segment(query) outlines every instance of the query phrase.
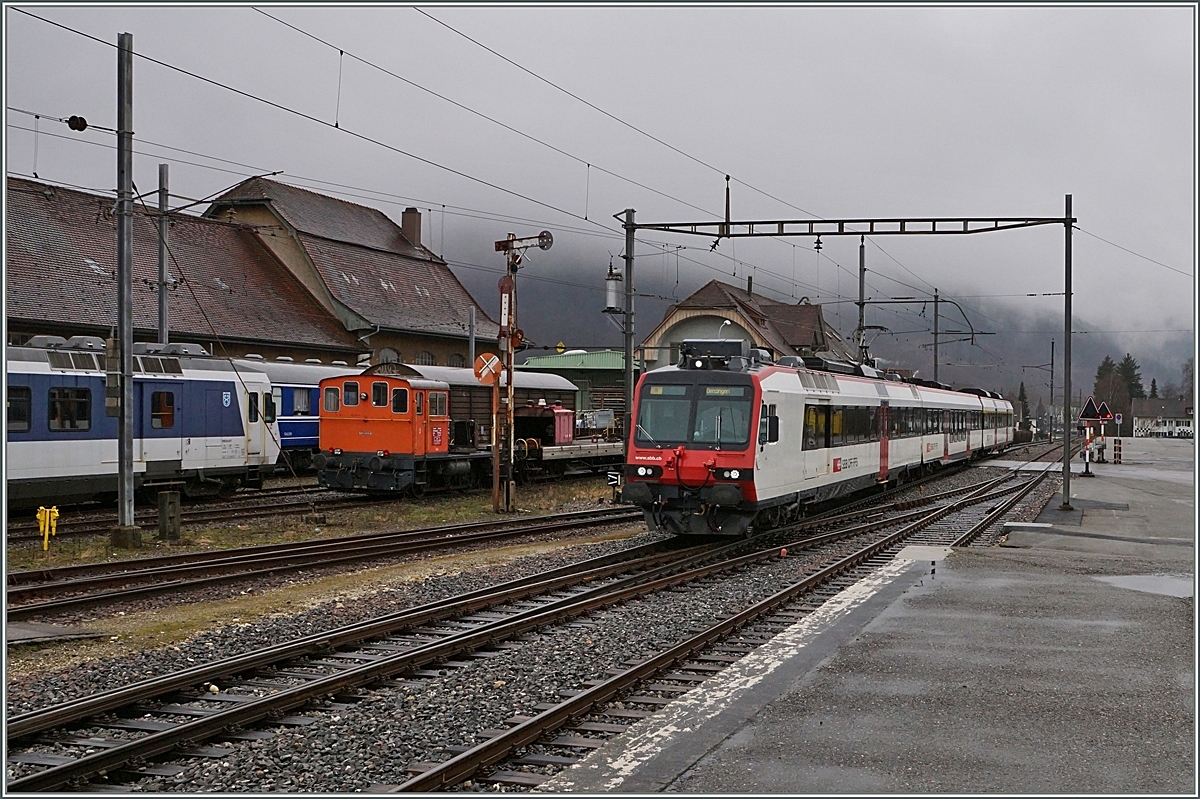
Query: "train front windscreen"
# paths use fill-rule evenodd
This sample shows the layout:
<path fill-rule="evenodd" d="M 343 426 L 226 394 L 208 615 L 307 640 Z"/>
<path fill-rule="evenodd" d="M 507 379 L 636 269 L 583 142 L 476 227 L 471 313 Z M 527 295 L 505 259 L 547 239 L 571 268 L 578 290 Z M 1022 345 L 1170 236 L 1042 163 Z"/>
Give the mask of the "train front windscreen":
<path fill-rule="evenodd" d="M 748 380 L 743 384 L 714 383 L 704 379 L 713 377 L 711 372 L 690 383 L 673 383 L 644 384 L 641 388 L 635 434 L 635 444 L 644 447 L 668 448 L 681 445 L 689 449 L 744 449 L 749 443 L 754 411 L 754 386 Z"/>

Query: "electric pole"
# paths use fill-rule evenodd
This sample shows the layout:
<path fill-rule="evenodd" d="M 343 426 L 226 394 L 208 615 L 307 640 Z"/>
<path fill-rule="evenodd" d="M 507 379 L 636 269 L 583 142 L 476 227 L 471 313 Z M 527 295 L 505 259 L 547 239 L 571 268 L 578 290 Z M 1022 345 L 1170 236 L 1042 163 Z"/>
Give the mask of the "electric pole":
<path fill-rule="evenodd" d="M 939 367 L 938 363 L 939 359 L 939 290 L 935 288 L 934 303 L 934 314 L 933 343 L 934 369 L 933 378 L 934 382 L 938 382 L 939 371 Z"/>
<path fill-rule="evenodd" d="M 1065 196 L 1065 214 L 1064 218 L 1065 240 L 1064 248 L 1065 256 L 1065 273 L 1064 290 L 1065 294 L 1064 323 L 1064 418 L 1063 443 L 1062 484 L 1062 499 L 1061 510 L 1072 510 L 1070 496 L 1071 425 L 1069 397 L 1071 389 L 1072 278 L 1072 195 Z"/>
<path fill-rule="evenodd" d="M 169 343 L 168 322 L 168 299 L 167 295 L 168 281 L 168 214 L 169 200 L 168 177 L 169 164 L 163 163 L 159 165 L 159 211 L 158 226 L 159 230 L 158 267 L 158 342 L 165 345 Z"/>
<path fill-rule="evenodd" d="M 868 356 L 865 336 L 865 236 L 861 236 L 860 240 L 859 257 L 859 286 L 858 313 L 858 324 L 857 331 L 859 354 L 859 362 L 865 364 Z"/>
<path fill-rule="evenodd" d="M 636 228 L 634 220 L 635 216 L 635 209 L 626 209 L 624 213 L 625 245 L 625 265 L 624 286 L 625 290 L 624 329 L 624 420 L 623 432 L 627 445 L 632 441 L 633 418 L 634 376 L 633 356 L 635 331 L 634 294 L 634 252 Z"/>

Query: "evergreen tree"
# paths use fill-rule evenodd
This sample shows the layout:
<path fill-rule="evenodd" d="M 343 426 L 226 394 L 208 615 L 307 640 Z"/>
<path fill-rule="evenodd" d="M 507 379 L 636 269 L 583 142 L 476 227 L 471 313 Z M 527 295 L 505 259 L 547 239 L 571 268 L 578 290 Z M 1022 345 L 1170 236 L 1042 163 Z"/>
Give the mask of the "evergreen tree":
<path fill-rule="evenodd" d="M 1154 399 L 1159 397 L 1156 378 L 1152 378 L 1149 396 L 1149 398 Z"/>
<path fill-rule="evenodd" d="M 1110 356 L 1106 355 L 1096 371 L 1095 383 L 1100 385 L 1101 381 L 1113 374 L 1117 368 L 1116 363 L 1112 360 Z"/>
<path fill-rule="evenodd" d="M 1127 353 L 1121 362 L 1117 365 L 1116 370 L 1130 398 L 1145 398 L 1146 394 L 1141 381 L 1140 366 L 1131 354 Z"/>
<path fill-rule="evenodd" d="M 1119 366 L 1106 356 L 1098 369 L 1092 393 L 1097 405 L 1105 401 L 1113 413 L 1120 413 L 1124 416 L 1123 423 L 1119 426 L 1118 435 L 1129 435 L 1132 431 L 1131 399 L 1128 387 L 1120 372 Z"/>
<path fill-rule="evenodd" d="M 1028 421 L 1029 417 L 1029 411 L 1028 398 L 1023 381 L 1019 385 L 1018 399 L 1021 410 L 1021 420 L 1023 423 Z"/>

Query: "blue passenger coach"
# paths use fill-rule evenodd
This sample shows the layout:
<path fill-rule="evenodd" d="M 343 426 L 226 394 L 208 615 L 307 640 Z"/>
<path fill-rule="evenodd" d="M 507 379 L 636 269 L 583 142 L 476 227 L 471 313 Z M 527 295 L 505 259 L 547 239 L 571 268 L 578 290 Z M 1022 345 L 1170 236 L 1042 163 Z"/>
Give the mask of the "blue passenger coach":
<path fill-rule="evenodd" d="M 279 455 L 279 438 L 270 383 L 264 374 L 208 355 L 195 344 L 153 345 L 135 344 L 133 397 L 135 486 L 139 489 L 178 488 L 193 497 L 232 492 L 241 486 L 258 486 Z M 105 357 L 103 340 L 95 337 L 36 336 L 25 346 L 7 347 L 7 437 L 8 503 L 11 508 L 111 499 L 117 492 L 118 420 L 105 414 Z"/>

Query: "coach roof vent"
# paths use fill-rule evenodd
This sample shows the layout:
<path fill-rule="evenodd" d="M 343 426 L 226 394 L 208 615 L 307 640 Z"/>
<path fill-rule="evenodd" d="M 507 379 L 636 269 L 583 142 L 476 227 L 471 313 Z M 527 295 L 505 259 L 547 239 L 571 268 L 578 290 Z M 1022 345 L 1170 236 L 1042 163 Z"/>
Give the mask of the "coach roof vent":
<path fill-rule="evenodd" d="M 37 335 L 30 338 L 26 346 L 38 348 L 57 348 L 65 346 L 68 340 L 60 336 L 52 335 Z"/>
<path fill-rule="evenodd" d="M 263 361 L 266 359 L 261 354 L 255 353 L 247 353 L 244 357 L 246 360 Z"/>
<path fill-rule="evenodd" d="M 278 356 L 274 359 L 278 362 L 290 363 L 294 362 L 294 358 L 290 356 Z"/>
<path fill-rule="evenodd" d="M 421 247 L 421 215 L 417 208 L 413 207 L 406 207 L 402 214 L 402 218 L 401 231 L 403 235 L 414 247 Z"/>
<path fill-rule="evenodd" d="M 106 347 L 104 339 L 96 336 L 77 335 L 70 338 L 66 343 L 65 348 L 79 350 L 105 351 Z"/>
<path fill-rule="evenodd" d="M 208 351 L 199 344 L 191 343 L 170 343 L 162 347 L 161 352 L 162 354 L 182 356 L 205 356 L 209 355 Z"/>

